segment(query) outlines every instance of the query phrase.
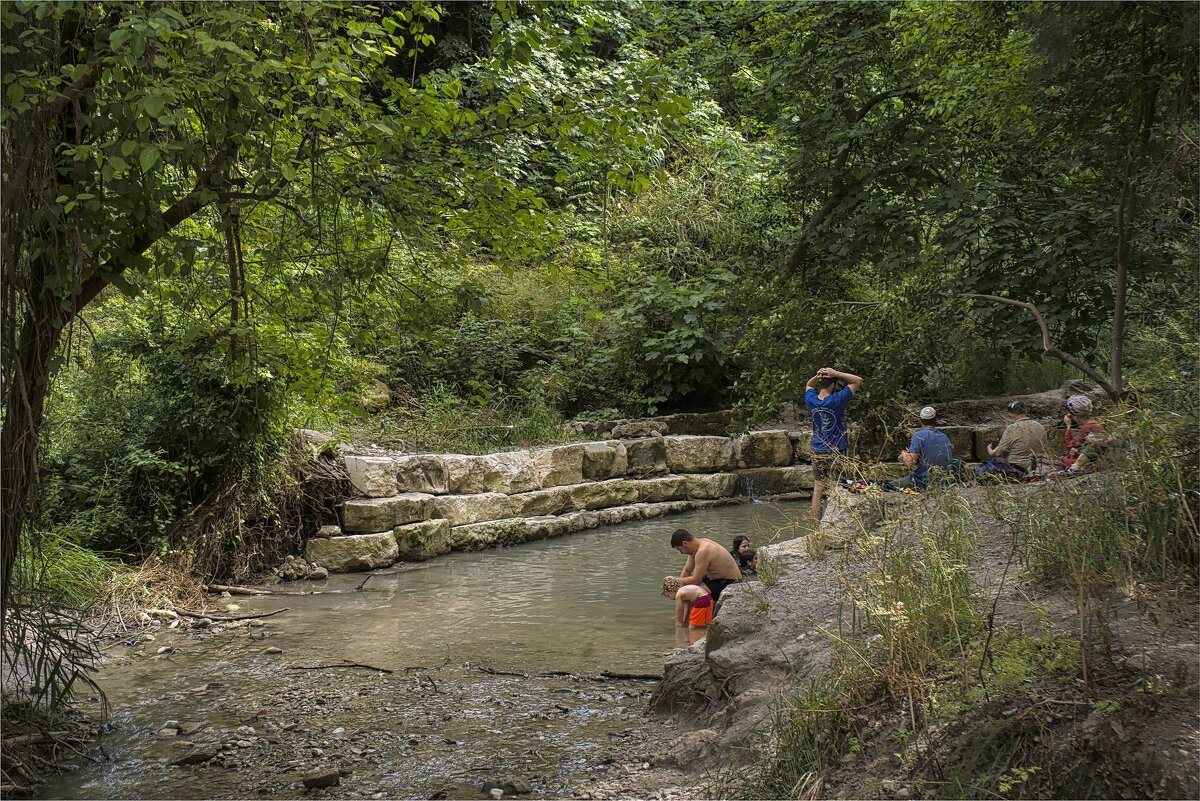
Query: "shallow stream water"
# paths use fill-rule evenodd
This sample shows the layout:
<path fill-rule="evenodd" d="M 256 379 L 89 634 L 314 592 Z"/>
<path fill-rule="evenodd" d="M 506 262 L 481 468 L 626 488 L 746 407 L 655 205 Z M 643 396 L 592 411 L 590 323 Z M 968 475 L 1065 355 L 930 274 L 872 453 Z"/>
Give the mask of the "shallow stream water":
<path fill-rule="evenodd" d="M 807 502 L 776 504 L 752 503 L 627 523 L 503 549 L 449 556 L 373 576 L 362 593 L 230 598 L 242 615 L 288 609 L 257 624 L 220 634 L 158 630 L 155 640 L 110 648 L 111 659 L 97 677 L 110 705 L 109 727 L 97 750 L 40 791 L 43 798 L 211 798 L 306 797 L 301 776 L 341 769 L 338 786 L 307 795 L 372 798 L 487 797 L 488 789 L 515 780 L 529 783 L 534 797 L 565 797 L 600 776 L 642 714 L 653 682 L 605 678 L 601 673 L 660 674 L 664 655 L 689 643 L 689 633 L 673 626 L 673 605 L 657 593 L 663 575 L 678 573 L 683 559 L 668 546 L 670 532 L 681 527 L 724 543 L 745 532 L 756 545 L 801 534 L 809 521 Z M 324 582 L 284 585 L 294 590 L 354 588 L 363 575 L 341 575 Z M 216 755 L 204 764 L 172 765 L 189 754 Z M 345 661 L 393 671 L 335 667 Z"/>

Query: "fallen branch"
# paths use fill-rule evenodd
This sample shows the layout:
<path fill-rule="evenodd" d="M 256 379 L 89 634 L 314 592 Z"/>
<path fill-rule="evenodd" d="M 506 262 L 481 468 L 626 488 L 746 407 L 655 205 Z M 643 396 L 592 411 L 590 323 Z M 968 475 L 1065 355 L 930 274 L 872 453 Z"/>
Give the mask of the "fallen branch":
<path fill-rule="evenodd" d="M 18 735 L 3 739 L 0 743 L 0 748 L 6 749 L 11 747 L 52 742 L 56 742 L 58 738 L 66 734 L 62 732 L 53 732 L 51 733 L 37 733 Z"/>
<path fill-rule="evenodd" d="M 228 592 L 232 594 L 237 594 L 259 596 L 307 596 L 321 594 L 342 594 L 356 592 L 362 592 L 367 579 L 354 588 L 342 589 L 301 591 L 287 590 L 274 590 L 218 584 L 204 585 L 205 590 L 211 592 Z"/>
<path fill-rule="evenodd" d="M 306 670 L 316 670 L 340 668 L 359 668 L 382 672 L 388 674 L 393 674 L 395 670 L 345 660 L 341 663 L 326 665 L 304 666 L 293 665 L 288 667 L 289 669 Z"/>
<path fill-rule="evenodd" d="M 640 674 L 604 671 L 597 675 L 588 675 L 567 671 L 547 671 L 531 674 L 498 670 L 485 666 L 475 666 L 480 671 L 492 675 L 510 676 L 522 678 L 570 678 L 582 680 L 595 681 L 629 680 L 634 681 L 660 681 L 662 676 L 655 674 Z"/>
<path fill-rule="evenodd" d="M 207 618 L 217 622 L 228 622 L 269 617 L 289 610 L 291 608 L 286 607 L 269 612 L 253 614 L 233 616 L 217 616 L 210 614 L 198 613 L 182 609 L 174 610 L 179 614 L 187 617 L 196 618 Z"/>

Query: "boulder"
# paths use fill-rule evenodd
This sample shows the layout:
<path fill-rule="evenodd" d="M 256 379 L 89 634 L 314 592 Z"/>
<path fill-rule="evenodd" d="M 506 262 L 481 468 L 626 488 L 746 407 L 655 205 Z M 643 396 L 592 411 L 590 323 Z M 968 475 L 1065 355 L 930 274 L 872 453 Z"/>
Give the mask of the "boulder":
<path fill-rule="evenodd" d="M 392 399 L 392 393 L 389 387 L 382 381 L 375 379 L 359 392 L 359 401 L 363 408 L 370 412 L 380 411 L 388 406 Z"/>
<path fill-rule="evenodd" d="M 405 493 L 385 498 L 359 499 L 346 501 L 343 506 L 343 528 L 348 531 L 359 532 L 379 532 L 389 530 L 396 526 L 429 519 L 433 496 L 422 493 Z"/>
<path fill-rule="evenodd" d="M 633 482 L 638 492 L 638 501 L 652 503 L 685 499 L 687 495 L 687 484 L 683 476 L 666 476 L 661 478 L 646 479 Z"/>
<path fill-rule="evenodd" d="M 638 490 L 634 482 L 623 479 L 613 479 L 613 480 L 580 484 L 569 488 L 571 505 L 575 510 L 592 510 L 628 504 L 638 500 Z"/>
<path fill-rule="evenodd" d="M 444 457 L 449 473 L 449 492 L 455 494 L 472 494 L 490 492 L 510 494 L 530 491 L 540 488 L 540 482 L 533 458 L 529 452 L 515 451 L 478 456 L 449 455 Z"/>
<path fill-rule="evenodd" d="M 398 492 L 419 492 L 439 495 L 446 494 L 449 490 L 449 472 L 445 461 L 440 455 L 430 454 L 419 454 L 395 457 L 394 462 Z"/>
<path fill-rule="evenodd" d="M 397 543 L 391 531 L 379 533 L 345 536 L 333 538 L 309 540 L 306 545 L 306 558 L 332 572 L 353 572 L 370 570 L 391 565 L 397 560 L 398 552 Z"/>
<path fill-rule="evenodd" d="M 736 493 L 737 483 L 737 476 L 732 473 L 719 473 L 715 474 L 692 474 L 684 477 L 687 487 L 687 498 L 691 500 L 703 500 L 732 497 Z"/>
<path fill-rule="evenodd" d="M 611 441 L 599 443 L 588 443 L 583 446 L 583 460 L 582 469 L 584 481 L 601 481 L 625 476 L 627 472 L 628 460 L 626 446 L 619 442 Z"/>
<path fill-rule="evenodd" d="M 752 468 L 782 466 L 790 465 L 793 460 L 793 446 L 787 432 L 783 430 L 771 430 L 769 431 L 753 431 L 739 437 L 736 442 L 737 467 L 745 469 Z"/>
<path fill-rule="evenodd" d="M 737 494 L 753 498 L 774 495 L 779 495 L 813 489 L 814 477 L 811 465 L 794 465 L 786 467 L 768 467 L 737 471 Z"/>
<path fill-rule="evenodd" d="M 539 478 L 539 486 L 543 489 L 581 483 L 583 479 L 583 469 L 585 444 L 572 444 L 536 450 L 533 454 L 535 469 Z"/>
<path fill-rule="evenodd" d="M 346 455 L 343 460 L 352 485 L 357 492 L 367 497 L 386 497 L 396 495 L 399 491 L 397 487 L 395 462 L 389 457 Z"/>
<path fill-rule="evenodd" d="M 434 519 L 397 527 L 393 532 L 398 549 L 398 558 L 407 561 L 423 561 L 449 552 L 451 548 L 449 539 L 451 526 L 449 521 L 444 519 Z"/>
<path fill-rule="evenodd" d="M 735 465 L 733 440 L 726 437 L 682 435 L 664 438 L 666 450 L 666 464 L 671 473 L 709 473 L 722 472 L 732 469 Z"/>
<path fill-rule="evenodd" d="M 668 431 L 668 425 L 662 421 L 647 419 L 626 422 L 613 427 L 611 436 L 616 439 L 628 439 L 652 437 L 660 437 Z"/>
<path fill-rule="evenodd" d="M 528 518 L 539 516 L 552 515 L 573 509 L 571 491 L 570 487 L 563 486 L 510 496 L 510 501 L 513 512 L 511 516 Z"/>
<path fill-rule="evenodd" d="M 447 495 L 434 498 L 431 505 L 431 516 L 448 520 L 451 526 L 458 526 L 472 523 L 509 518 L 517 515 L 516 505 L 508 495 L 496 492 L 487 492 L 473 495 Z"/>
<path fill-rule="evenodd" d="M 662 436 L 652 437 L 627 441 L 625 445 L 627 452 L 627 474 L 631 476 L 646 476 L 661 475 L 667 473 L 665 440 Z"/>
<path fill-rule="evenodd" d="M 481 550 L 500 545 L 510 545 L 526 541 L 531 538 L 530 526 L 527 521 L 520 519 L 507 519 L 456 526 L 450 529 L 449 538 L 452 548 L 456 550 L 471 551 Z"/>

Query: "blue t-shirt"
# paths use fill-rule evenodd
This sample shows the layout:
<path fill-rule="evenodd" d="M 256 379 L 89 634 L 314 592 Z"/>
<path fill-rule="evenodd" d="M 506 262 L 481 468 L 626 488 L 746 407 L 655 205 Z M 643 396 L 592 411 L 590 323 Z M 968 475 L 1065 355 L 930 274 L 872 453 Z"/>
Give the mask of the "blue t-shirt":
<path fill-rule="evenodd" d="M 954 461 L 952 444 L 946 434 L 934 428 L 924 427 L 915 432 L 908 447 L 908 451 L 917 456 L 918 460 L 913 475 L 913 484 L 916 489 L 926 488 L 926 477 L 928 468 L 933 465 L 947 470 Z"/>
<path fill-rule="evenodd" d="M 845 409 L 853 396 L 853 390 L 847 386 L 821 400 L 816 389 L 808 388 L 805 394 L 805 403 L 812 418 L 813 433 L 812 446 L 814 453 L 846 452 L 848 448 L 848 440 L 845 416 Z"/>

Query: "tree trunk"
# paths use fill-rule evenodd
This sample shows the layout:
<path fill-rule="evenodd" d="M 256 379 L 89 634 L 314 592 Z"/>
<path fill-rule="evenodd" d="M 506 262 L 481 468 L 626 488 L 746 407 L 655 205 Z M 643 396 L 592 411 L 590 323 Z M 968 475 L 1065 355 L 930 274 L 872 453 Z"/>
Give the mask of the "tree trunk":
<path fill-rule="evenodd" d="M 48 292 L 36 295 L 36 305 L 25 310 L 9 383 L 4 390 L 4 419 L 0 434 L 0 453 L 4 456 L 0 469 L 0 571 L 0 626 L 6 617 L 9 608 L 12 572 L 20 547 L 22 531 L 35 499 L 39 476 L 39 438 L 52 369 L 52 360 L 64 330 L 53 322 L 57 311 Z"/>

